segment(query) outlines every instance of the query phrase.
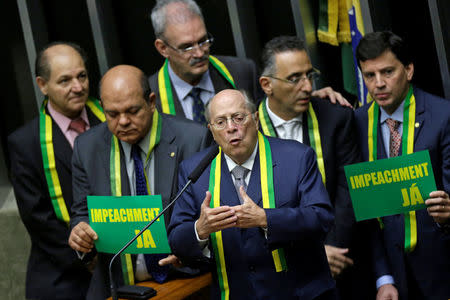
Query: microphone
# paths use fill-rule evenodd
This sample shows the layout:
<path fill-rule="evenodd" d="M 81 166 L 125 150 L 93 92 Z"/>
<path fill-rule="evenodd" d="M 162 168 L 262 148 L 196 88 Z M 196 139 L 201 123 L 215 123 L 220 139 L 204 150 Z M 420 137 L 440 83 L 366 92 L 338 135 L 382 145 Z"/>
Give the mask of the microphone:
<path fill-rule="evenodd" d="M 167 206 L 151 221 L 135 236 L 122 247 L 113 257 L 110 262 L 109 267 L 109 274 L 111 294 L 113 300 L 118 300 L 118 296 L 116 288 L 114 282 L 112 272 L 112 267 L 113 263 L 117 257 L 121 254 L 146 230 L 167 211 L 184 192 L 191 183 L 195 183 L 207 167 L 217 155 L 219 151 L 218 145 L 214 145 L 210 150 L 200 162 L 196 168 L 188 175 L 188 181 L 181 190 Z"/>

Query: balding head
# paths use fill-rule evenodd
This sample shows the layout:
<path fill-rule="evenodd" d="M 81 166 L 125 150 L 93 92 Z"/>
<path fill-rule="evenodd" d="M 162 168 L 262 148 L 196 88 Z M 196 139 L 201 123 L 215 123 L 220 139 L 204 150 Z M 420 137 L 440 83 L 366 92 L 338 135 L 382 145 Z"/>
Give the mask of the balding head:
<path fill-rule="evenodd" d="M 100 84 L 101 99 L 110 131 L 121 140 L 133 144 L 138 142 L 147 135 L 151 127 L 151 122 L 155 106 L 155 95 L 150 90 L 145 74 L 139 69 L 133 66 L 125 65 L 119 65 L 109 70 L 103 77 Z"/>
<path fill-rule="evenodd" d="M 211 131 L 216 142 L 230 158 L 238 164 L 244 163 L 251 155 L 255 147 L 257 139 L 258 123 L 258 114 L 255 110 L 255 106 L 242 91 L 228 89 L 222 91 L 215 95 L 208 105 L 207 109 L 210 120 L 208 127 Z M 225 125 L 223 129 L 221 125 Z"/>
<path fill-rule="evenodd" d="M 89 95 L 89 82 L 84 60 L 79 51 L 70 44 L 62 43 L 57 43 L 50 45 L 41 51 L 36 63 L 37 69 L 37 74 L 36 81 L 41 91 L 49 100 L 53 109 L 70 118 L 77 118 L 84 107 Z"/>

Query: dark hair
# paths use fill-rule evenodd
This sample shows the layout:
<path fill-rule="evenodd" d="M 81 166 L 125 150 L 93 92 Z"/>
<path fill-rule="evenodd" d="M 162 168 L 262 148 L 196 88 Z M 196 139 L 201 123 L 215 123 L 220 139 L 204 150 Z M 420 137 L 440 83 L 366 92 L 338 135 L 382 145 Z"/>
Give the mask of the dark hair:
<path fill-rule="evenodd" d="M 374 59 L 378 57 L 387 51 L 391 51 L 396 57 L 404 66 L 409 65 L 412 61 L 412 56 L 408 53 L 406 45 L 402 38 L 395 34 L 390 31 L 380 31 L 366 34 L 360 41 L 356 49 L 356 57 L 358 65 L 360 68 L 360 63 L 370 59 Z"/>
<path fill-rule="evenodd" d="M 263 70 L 262 75 L 272 75 L 276 73 L 275 56 L 276 54 L 289 51 L 306 51 L 305 42 L 295 36 L 280 36 L 274 38 L 265 44 L 262 54 L 262 60 Z"/>
<path fill-rule="evenodd" d="M 49 44 L 44 47 L 37 55 L 35 62 L 35 77 L 39 76 L 43 78 L 47 81 L 50 79 L 51 71 L 49 60 L 49 58 L 46 52 L 49 48 L 59 45 L 63 45 L 68 46 L 74 49 L 81 57 L 86 67 L 87 63 L 87 55 L 85 51 L 77 44 L 70 42 L 57 41 Z"/>
<path fill-rule="evenodd" d="M 140 83 L 143 93 L 144 100 L 148 103 L 150 101 L 149 97 L 152 91 L 150 87 L 148 79 L 144 72 L 142 72 L 140 78 Z"/>

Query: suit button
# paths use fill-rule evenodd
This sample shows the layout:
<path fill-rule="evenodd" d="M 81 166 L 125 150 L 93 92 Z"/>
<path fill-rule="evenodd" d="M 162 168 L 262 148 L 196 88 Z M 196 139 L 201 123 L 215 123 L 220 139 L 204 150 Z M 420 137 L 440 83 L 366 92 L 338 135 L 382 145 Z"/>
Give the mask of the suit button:
<path fill-rule="evenodd" d="M 255 272 L 255 267 L 251 265 L 250 264 L 249 269 L 251 272 Z"/>

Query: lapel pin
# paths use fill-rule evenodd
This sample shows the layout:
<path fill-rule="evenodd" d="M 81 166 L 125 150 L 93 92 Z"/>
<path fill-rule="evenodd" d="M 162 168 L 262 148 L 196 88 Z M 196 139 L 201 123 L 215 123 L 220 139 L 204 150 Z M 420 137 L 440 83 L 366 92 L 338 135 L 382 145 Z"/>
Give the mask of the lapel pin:
<path fill-rule="evenodd" d="M 172 151 L 170 154 L 170 157 L 174 157 L 175 155 L 174 151 L 173 153 Z"/>
<path fill-rule="evenodd" d="M 416 129 L 417 128 L 421 125 L 417 122 L 415 124 Z"/>

